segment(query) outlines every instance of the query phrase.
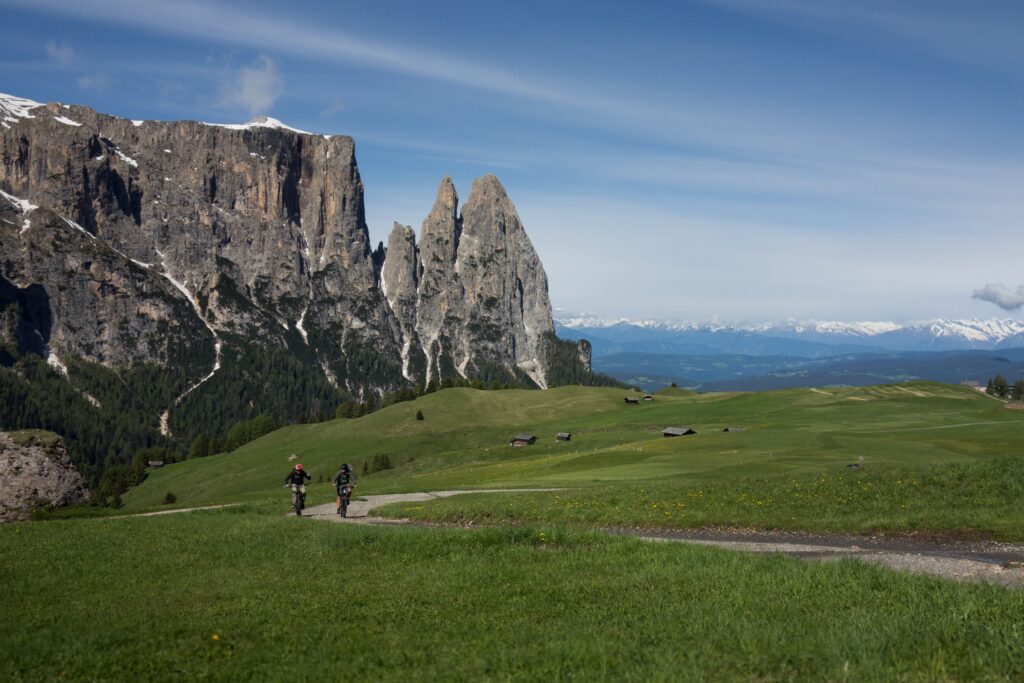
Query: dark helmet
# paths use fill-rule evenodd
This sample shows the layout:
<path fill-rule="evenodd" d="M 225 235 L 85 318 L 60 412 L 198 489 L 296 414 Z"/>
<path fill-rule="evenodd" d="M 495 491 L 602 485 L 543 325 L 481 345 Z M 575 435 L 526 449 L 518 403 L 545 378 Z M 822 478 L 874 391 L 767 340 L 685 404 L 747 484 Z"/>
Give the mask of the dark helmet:
<path fill-rule="evenodd" d="M 350 468 L 349 464 L 345 463 L 341 465 L 341 470 L 344 471 L 350 471 L 351 468 Z"/>

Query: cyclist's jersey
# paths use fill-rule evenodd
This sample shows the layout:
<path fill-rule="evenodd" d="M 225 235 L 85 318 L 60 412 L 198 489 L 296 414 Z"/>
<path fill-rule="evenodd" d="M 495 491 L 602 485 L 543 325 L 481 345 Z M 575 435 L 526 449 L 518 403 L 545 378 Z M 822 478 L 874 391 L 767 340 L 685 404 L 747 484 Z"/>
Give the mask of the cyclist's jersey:
<path fill-rule="evenodd" d="M 310 480 L 311 476 L 304 470 L 293 469 L 285 478 L 285 484 L 299 485 L 303 485 L 306 480 Z"/>
<path fill-rule="evenodd" d="M 350 471 L 339 470 L 334 476 L 332 480 L 337 490 L 339 490 L 346 486 L 354 485 L 356 480 L 355 475 Z"/>

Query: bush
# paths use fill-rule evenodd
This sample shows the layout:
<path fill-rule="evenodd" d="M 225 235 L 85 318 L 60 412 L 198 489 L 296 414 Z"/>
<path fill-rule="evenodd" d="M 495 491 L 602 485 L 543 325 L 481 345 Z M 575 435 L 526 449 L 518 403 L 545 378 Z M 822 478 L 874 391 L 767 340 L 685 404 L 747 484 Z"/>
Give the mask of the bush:
<path fill-rule="evenodd" d="M 372 461 L 364 461 L 363 466 L 363 473 L 364 475 L 386 470 L 389 470 L 393 468 L 389 455 L 385 454 L 373 456 Z"/>
<path fill-rule="evenodd" d="M 175 494 L 169 492 L 163 497 L 162 504 L 168 505 L 173 504 L 177 501 Z"/>
<path fill-rule="evenodd" d="M 417 410 L 415 417 L 415 419 L 419 421 L 423 421 L 424 420 L 424 416 L 421 410 Z"/>

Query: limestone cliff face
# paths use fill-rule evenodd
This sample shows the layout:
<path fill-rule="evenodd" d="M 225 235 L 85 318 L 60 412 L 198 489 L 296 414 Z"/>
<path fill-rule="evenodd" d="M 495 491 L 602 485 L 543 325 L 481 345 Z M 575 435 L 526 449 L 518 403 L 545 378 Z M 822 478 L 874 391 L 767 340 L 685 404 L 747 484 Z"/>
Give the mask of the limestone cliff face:
<path fill-rule="evenodd" d="M 376 388 L 396 387 L 401 378 L 397 328 L 379 287 L 364 217 L 363 190 L 351 137 L 302 134 L 268 118 L 235 127 L 192 122 L 131 121 L 99 114 L 86 107 L 35 103 L 0 95 L 0 185 L 10 205 L 51 210 L 71 228 L 80 227 L 76 243 L 122 256 L 103 263 L 110 286 L 101 290 L 134 297 L 122 284 L 140 278 L 167 292 L 165 308 L 188 302 L 193 311 L 175 316 L 207 338 L 226 336 L 286 347 L 298 343 L 310 346 L 327 375 L 358 396 L 373 388 L 364 378 L 373 373 Z M 93 307 L 74 306 L 53 296 L 52 280 L 47 288 L 54 308 L 53 352 L 81 354 L 84 346 L 97 348 L 89 357 L 113 365 L 135 361 L 165 362 L 166 357 L 145 346 L 135 351 L 81 329 Z M 43 279 L 37 267 L 22 258 L 7 258 L 8 254 L 30 250 L 26 242 L 39 246 L 64 229 L 59 221 L 39 221 L 31 209 L 7 226 L 3 278 L 16 275 L 21 283 Z M 82 290 L 82 263 L 66 263 L 68 289 Z M 143 316 L 164 316 L 153 302 Z M 357 351 L 373 347 L 375 354 L 354 359 Z M 40 224 L 35 230 L 21 231 L 21 221 Z M 109 316 L 99 314 L 97 324 L 114 324 Z M 83 257 L 95 269 L 99 261 Z"/>
<path fill-rule="evenodd" d="M 351 137 L 304 134 L 269 118 L 234 126 L 181 122 L 132 121 L 100 114 L 87 107 L 36 103 L 0 94 L 0 310 L 14 301 L 22 312 L 14 334 L 34 353 L 79 357 L 114 369 L 145 364 L 186 369 L 194 390 L 227 363 L 239 363 L 235 378 L 249 377 L 238 354 L 252 345 L 277 348 L 307 364 L 356 399 L 405 385 L 461 377 L 547 385 L 545 343 L 553 331 L 545 272 L 504 189 L 493 175 L 477 179 L 461 212 L 454 184 L 445 178 L 417 243 L 413 229 L 396 225 L 385 248 L 372 253 L 364 213 L 364 194 Z"/>
<path fill-rule="evenodd" d="M 381 287 L 399 327 L 402 342 L 401 351 L 403 377 L 410 380 L 422 379 L 424 372 L 424 354 L 416 331 L 417 313 L 417 294 L 422 270 L 419 253 L 412 228 L 395 223 L 389 238 L 381 273 Z"/>
<path fill-rule="evenodd" d="M 500 363 L 509 358 L 540 387 L 546 387 L 545 370 L 541 361 L 543 335 L 554 331 L 546 273 L 524 229 L 514 206 L 496 176 L 486 175 L 475 181 L 462 212 L 462 227 L 456 265 L 464 293 L 464 302 L 459 349 L 459 366 L 461 372 L 482 362 Z"/>
<path fill-rule="evenodd" d="M 419 261 L 422 272 L 417 285 L 415 278 L 408 275 L 399 283 L 397 277 L 387 277 L 389 297 L 401 298 L 405 303 L 402 311 L 408 311 L 415 290 L 415 335 L 405 321 L 402 326 L 403 346 L 408 357 L 411 349 L 421 349 L 426 361 L 423 375 L 414 378 L 425 383 L 455 376 L 471 378 L 500 378 L 501 369 L 522 373 L 540 388 L 547 385 L 543 348 L 546 334 L 553 333 L 553 327 L 546 274 L 514 207 L 497 178 L 488 174 L 475 181 L 460 217 L 456 189 L 448 177 L 441 182 L 434 206 L 422 226 Z M 384 272 L 400 271 L 411 273 L 410 256 L 416 254 L 411 229 L 402 229 L 400 242 L 393 231 L 385 261 Z"/>

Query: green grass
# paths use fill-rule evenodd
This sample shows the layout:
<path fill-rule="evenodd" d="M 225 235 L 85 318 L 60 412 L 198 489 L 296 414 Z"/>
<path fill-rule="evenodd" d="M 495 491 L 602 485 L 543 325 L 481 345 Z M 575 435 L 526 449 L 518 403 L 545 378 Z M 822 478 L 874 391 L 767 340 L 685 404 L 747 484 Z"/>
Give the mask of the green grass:
<path fill-rule="evenodd" d="M 20 430 L 11 432 L 7 434 L 17 445 L 24 446 L 39 446 L 44 448 L 48 448 L 54 445 L 61 438 L 53 432 L 42 430 Z"/>
<path fill-rule="evenodd" d="M 546 391 L 450 389 L 393 406 L 363 418 L 283 428 L 229 454 L 163 467 L 124 497 L 129 510 L 157 508 L 168 491 L 177 495 L 177 506 L 283 499 L 282 482 L 293 452 L 321 483 L 311 486 L 310 504 L 328 501 L 333 494 L 327 481 L 342 460 L 353 464 L 359 473 L 362 461 L 386 454 L 396 468 L 361 478 L 358 494 L 464 488 L 556 487 L 572 489 L 565 495 L 523 498 L 521 519 L 677 526 L 728 524 L 826 529 L 973 529 L 1005 537 L 1019 537 L 1024 515 L 1010 504 L 1021 488 L 1012 468 L 997 473 L 970 465 L 1020 456 L 1024 415 L 971 389 L 934 383 L 919 382 L 878 387 L 799 389 L 754 394 L 658 395 L 655 401 L 626 406 L 621 390 L 567 387 Z M 512 500 L 459 498 L 425 507 L 422 515 L 448 519 L 486 516 L 505 519 Z M 538 435 L 538 444 L 523 449 L 506 446 L 509 435 L 523 430 Z M 694 426 L 697 435 L 665 439 L 660 430 L 673 424 Z M 890 481 L 929 481 L 916 498 Z M 979 477 L 970 496 L 963 495 L 960 476 Z M 866 468 L 851 474 L 845 466 L 864 456 Z M 557 431 L 574 432 L 569 444 L 553 440 Z M 729 424 L 746 427 L 742 433 L 722 433 Z M 865 497 L 854 484 L 867 484 L 874 495 Z M 700 494 L 702 505 L 690 505 L 692 496 Z M 420 409 L 426 420 L 414 419 Z"/>
<path fill-rule="evenodd" d="M 651 528 L 693 528 L 720 526 L 824 532 L 953 534 L 1013 541 L 1024 541 L 1024 456 L 1005 456 L 965 463 L 944 463 L 925 468 L 902 466 L 873 466 L 862 469 L 749 478 L 690 485 L 656 483 L 526 494 L 522 493 L 465 495 L 423 503 L 394 504 L 374 511 L 379 516 L 459 523 L 567 523 L 596 526 L 635 526 Z"/>
<path fill-rule="evenodd" d="M 900 574 L 851 562 L 811 565 L 779 556 L 752 556 L 706 548 L 660 544 L 547 528 L 462 530 L 358 527 L 284 517 L 279 507 L 245 507 L 151 518 L 61 521 L 0 526 L 0 585 L 4 592 L 4 618 L 0 624 L 0 679 L 14 681 L 71 680 L 595 680 L 848 681 L 1020 680 L 1024 673 L 1021 622 L 1024 592 Z"/>

